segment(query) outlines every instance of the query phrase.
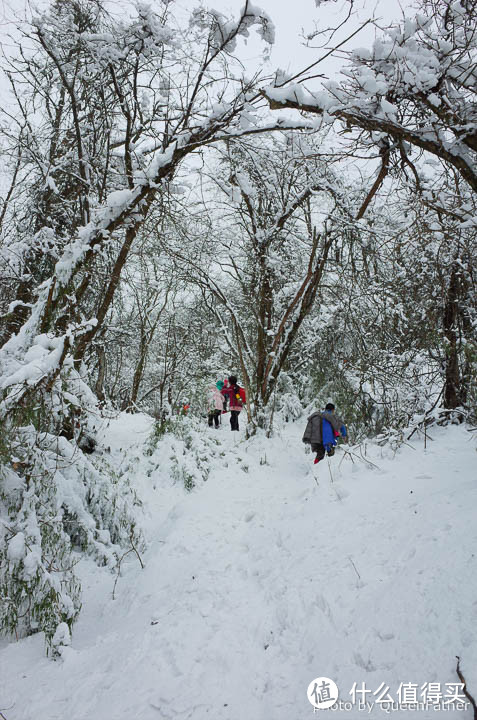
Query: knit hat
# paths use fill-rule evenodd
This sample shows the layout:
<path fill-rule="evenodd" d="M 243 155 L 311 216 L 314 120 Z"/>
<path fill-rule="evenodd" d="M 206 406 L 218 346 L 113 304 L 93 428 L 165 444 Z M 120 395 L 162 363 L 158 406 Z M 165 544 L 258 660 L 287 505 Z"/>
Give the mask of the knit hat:
<path fill-rule="evenodd" d="M 220 380 L 216 382 L 216 388 L 220 391 L 222 390 L 224 386 L 224 382 Z"/>
<path fill-rule="evenodd" d="M 229 376 L 228 380 L 231 385 L 233 385 L 237 384 L 237 377 L 233 375 Z"/>

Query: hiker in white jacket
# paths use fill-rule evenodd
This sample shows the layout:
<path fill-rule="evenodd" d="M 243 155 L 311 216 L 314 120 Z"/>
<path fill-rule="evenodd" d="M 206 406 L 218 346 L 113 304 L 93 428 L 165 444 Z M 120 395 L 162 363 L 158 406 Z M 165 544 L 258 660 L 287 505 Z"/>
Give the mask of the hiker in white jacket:
<path fill-rule="evenodd" d="M 208 423 L 209 427 L 213 427 L 215 424 L 215 428 L 219 428 L 219 419 L 224 409 L 224 399 L 220 391 L 217 386 L 222 381 L 218 381 L 217 385 L 211 385 L 208 390 Z"/>

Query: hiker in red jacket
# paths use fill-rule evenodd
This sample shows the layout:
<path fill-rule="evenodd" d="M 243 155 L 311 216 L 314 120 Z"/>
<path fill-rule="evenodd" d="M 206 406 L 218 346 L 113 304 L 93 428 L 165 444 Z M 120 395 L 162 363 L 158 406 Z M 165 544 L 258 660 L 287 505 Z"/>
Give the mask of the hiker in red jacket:
<path fill-rule="evenodd" d="M 240 412 L 246 401 L 246 397 L 244 389 L 237 384 L 237 376 L 231 375 L 228 379 L 228 384 L 225 384 L 221 392 L 229 401 L 229 407 L 231 415 L 230 422 L 232 431 L 239 431 L 239 422 L 238 420 Z"/>

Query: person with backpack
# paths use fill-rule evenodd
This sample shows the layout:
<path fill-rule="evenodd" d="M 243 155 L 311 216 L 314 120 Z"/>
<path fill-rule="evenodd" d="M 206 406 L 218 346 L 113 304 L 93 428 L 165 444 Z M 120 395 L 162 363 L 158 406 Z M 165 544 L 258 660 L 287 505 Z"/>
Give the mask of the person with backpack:
<path fill-rule="evenodd" d="M 216 430 L 219 426 L 219 419 L 224 409 L 224 399 L 220 391 L 224 385 L 223 381 L 218 381 L 215 385 L 211 385 L 208 390 L 208 423 L 209 427 L 215 426 Z"/>
<path fill-rule="evenodd" d="M 330 456 L 334 455 L 337 438 L 341 436 L 347 440 L 347 431 L 343 421 L 339 416 L 335 414 L 335 407 L 333 403 L 328 403 L 325 408 L 325 412 L 314 412 L 308 419 L 307 425 L 302 439 L 305 444 L 311 444 L 312 451 L 316 453 L 314 465 L 324 458 L 325 452 Z"/>
<path fill-rule="evenodd" d="M 216 384 L 216 387 L 219 391 L 220 392 L 223 404 L 223 408 L 222 413 L 226 413 L 228 411 L 227 408 L 228 396 L 223 394 L 222 393 L 223 388 L 228 386 L 228 379 L 223 380 L 225 381 L 218 380 Z"/>
<path fill-rule="evenodd" d="M 246 397 L 244 389 L 237 384 L 237 376 L 231 375 L 228 379 L 228 384 L 223 387 L 221 391 L 222 395 L 228 398 L 230 413 L 231 413 L 230 422 L 232 431 L 239 431 L 239 415 L 243 406 L 246 401 Z"/>

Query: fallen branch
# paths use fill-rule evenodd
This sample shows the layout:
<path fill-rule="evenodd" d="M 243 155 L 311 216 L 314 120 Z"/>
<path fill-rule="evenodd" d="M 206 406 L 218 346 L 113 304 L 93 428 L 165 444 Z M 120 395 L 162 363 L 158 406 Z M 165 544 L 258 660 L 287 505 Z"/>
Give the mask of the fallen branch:
<path fill-rule="evenodd" d="M 354 463 L 353 457 L 363 462 L 369 467 L 376 468 L 374 469 L 380 470 L 379 466 L 372 462 L 367 457 L 363 456 L 363 453 L 361 445 L 357 447 L 359 448 L 360 456 L 350 450 L 345 450 L 343 447 L 344 455 L 340 462 L 338 467 L 340 467 L 341 463 L 346 456 L 349 456 L 349 459 Z"/>

